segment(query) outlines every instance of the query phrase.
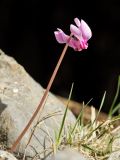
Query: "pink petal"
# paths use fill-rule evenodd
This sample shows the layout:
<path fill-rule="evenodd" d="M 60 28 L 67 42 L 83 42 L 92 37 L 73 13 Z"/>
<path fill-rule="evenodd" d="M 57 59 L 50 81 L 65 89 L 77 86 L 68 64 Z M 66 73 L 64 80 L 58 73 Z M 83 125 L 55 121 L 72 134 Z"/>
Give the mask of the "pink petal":
<path fill-rule="evenodd" d="M 80 47 L 83 49 L 87 49 L 88 47 L 88 43 L 84 41 L 81 41 L 80 43 Z"/>
<path fill-rule="evenodd" d="M 56 40 L 60 43 L 67 43 L 67 42 L 69 38 L 69 36 L 64 33 L 61 29 L 57 29 L 59 30 L 54 32 Z"/>
<path fill-rule="evenodd" d="M 75 50 L 76 50 L 75 41 L 73 38 L 71 38 L 68 44 L 69 46 Z"/>
<path fill-rule="evenodd" d="M 68 45 L 76 51 L 81 51 L 82 49 L 80 43 L 80 41 L 78 40 L 73 39 L 75 38 L 71 38 L 71 39 L 68 44 Z"/>
<path fill-rule="evenodd" d="M 80 28 L 82 33 L 83 38 L 87 40 L 88 40 L 92 37 L 92 33 L 90 28 L 84 20 L 81 20 L 81 24 Z"/>
<path fill-rule="evenodd" d="M 80 40 L 82 38 L 82 34 L 80 29 L 74 25 L 71 24 L 70 26 L 70 30 L 73 35 Z"/>
<path fill-rule="evenodd" d="M 83 47 L 82 49 L 79 41 L 77 42 L 76 43 L 76 51 L 82 51 Z"/>
<path fill-rule="evenodd" d="M 75 18 L 74 21 L 79 28 L 81 24 L 79 19 L 77 18 Z"/>

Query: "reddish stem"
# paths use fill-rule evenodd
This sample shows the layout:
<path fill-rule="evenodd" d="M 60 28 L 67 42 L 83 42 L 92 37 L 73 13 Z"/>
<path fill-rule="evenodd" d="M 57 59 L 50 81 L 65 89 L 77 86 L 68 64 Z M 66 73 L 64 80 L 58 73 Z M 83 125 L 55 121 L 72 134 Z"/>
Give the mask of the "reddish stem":
<path fill-rule="evenodd" d="M 47 87 L 41 100 L 37 108 L 33 114 L 31 118 L 26 126 L 16 140 L 13 144 L 10 150 L 8 151 L 11 152 L 11 153 L 15 151 L 17 146 L 25 134 L 29 128 L 31 124 L 37 115 L 39 111 L 42 107 L 43 103 L 44 103 L 47 96 L 54 80 L 59 68 L 61 63 L 63 59 L 65 54 L 68 47 L 68 46 L 67 42 L 63 50 L 56 66 L 52 75 L 50 79 Z M 69 39 L 70 41 L 70 38 Z"/>

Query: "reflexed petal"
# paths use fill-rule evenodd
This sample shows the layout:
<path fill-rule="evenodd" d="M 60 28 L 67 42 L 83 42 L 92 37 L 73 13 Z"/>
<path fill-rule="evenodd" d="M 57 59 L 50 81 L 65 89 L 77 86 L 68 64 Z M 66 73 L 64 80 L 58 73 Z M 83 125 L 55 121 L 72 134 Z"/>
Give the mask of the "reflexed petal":
<path fill-rule="evenodd" d="M 77 18 L 75 18 L 74 21 L 79 28 L 81 24 L 79 19 Z"/>
<path fill-rule="evenodd" d="M 81 20 L 81 24 L 80 28 L 82 33 L 83 38 L 87 40 L 88 40 L 92 37 L 92 33 L 90 28 L 84 20 Z"/>
<path fill-rule="evenodd" d="M 81 39 L 82 34 L 80 29 L 74 25 L 71 24 L 70 26 L 70 30 L 71 32 L 76 38 Z"/>
<path fill-rule="evenodd" d="M 69 36 L 64 33 L 61 29 L 57 29 L 59 30 L 54 32 L 56 39 L 59 43 L 67 43 L 67 42 L 69 38 Z"/>

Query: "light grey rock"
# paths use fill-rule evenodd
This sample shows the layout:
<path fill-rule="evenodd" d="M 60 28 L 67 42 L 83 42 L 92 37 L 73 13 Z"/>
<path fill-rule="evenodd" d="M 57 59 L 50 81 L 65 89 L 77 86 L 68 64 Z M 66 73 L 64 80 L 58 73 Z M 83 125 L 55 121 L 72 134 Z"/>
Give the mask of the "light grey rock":
<path fill-rule="evenodd" d="M 112 145 L 112 151 L 115 151 L 120 150 L 120 126 L 119 126 L 113 130 L 112 133 L 112 134 L 114 138 Z"/>
<path fill-rule="evenodd" d="M 10 147 L 14 142 L 20 133 L 26 125 L 38 105 L 41 98 L 44 92 L 44 89 L 27 73 L 26 72 L 23 67 L 16 62 L 13 58 L 6 55 L 1 51 L 0 52 L 0 130 L 1 130 L 7 134 L 7 146 Z M 55 136 L 55 131 L 57 132 L 59 129 L 65 108 L 65 107 L 61 101 L 56 98 L 53 94 L 49 93 L 46 103 L 43 110 L 40 113 L 40 120 L 52 114 L 54 114 L 54 116 L 45 119 L 38 124 L 30 142 L 30 143 L 26 150 L 26 155 L 34 157 L 33 156 L 37 153 L 39 153 L 50 146 L 54 140 Z M 17 152 L 19 149 L 19 152 L 24 153 L 26 145 L 28 141 L 32 131 L 31 131 L 35 125 L 37 120 L 37 117 L 36 119 L 29 130 L 25 135 L 22 140 L 19 146 L 18 148 L 17 146 Z M 75 118 L 72 112 L 68 111 L 67 117 L 65 125 L 67 131 L 67 126 L 74 123 L 75 122 Z M 55 114 L 54 113 L 56 112 L 60 112 Z"/>
<path fill-rule="evenodd" d="M 120 151 L 115 151 L 117 152 L 114 152 L 109 156 L 108 160 L 120 160 Z"/>
<path fill-rule="evenodd" d="M 0 150 L 0 160 L 17 160 L 13 155 L 6 151 L 2 150 Z"/>
<path fill-rule="evenodd" d="M 84 155 L 83 154 L 71 149 L 67 149 L 63 151 L 59 151 L 55 156 L 50 158 L 50 157 L 46 160 L 95 160 L 93 158 L 89 157 L 88 157 Z"/>
<path fill-rule="evenodd" d="M 117 128 L 113 130 L 112 134 L 114 137 L 114 139 L 112 145 L 112 151 L 113 151 L 110 155 L 108 159 L 109 160 L 120 160 L 120 126 L 117 127 Z"/>

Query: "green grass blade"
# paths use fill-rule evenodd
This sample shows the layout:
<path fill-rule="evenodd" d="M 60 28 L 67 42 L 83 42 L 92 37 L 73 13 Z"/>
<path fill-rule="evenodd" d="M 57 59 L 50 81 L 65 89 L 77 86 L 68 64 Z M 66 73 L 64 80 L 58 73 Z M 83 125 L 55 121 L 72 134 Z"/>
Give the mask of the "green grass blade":
<path fill-rule="evenodd" d="M 87 133 L 84 137 L 83 139 L 85 139 L 87 136 L 89 138 L 93 133 L 94 132 L 100 128 L 105 122 L 103 122 L 96 127 L 96 128 L 91 131 L 89 132 L 91 133 Z"/>
<path fill-rule="evenodd" d="M 120 88 L 120 75 L 118 78 L 117 90 L 113 101 L 108 114 L 108 117 L 111 118 L 113 114 L 113 109 L 119 94 Z"/>
<path fill-rule="evenodd" d="M 71 132 L 71 135 L 73 133 L 78 123 L 81 118 L 81 117 L 83 114 L 85 107 L 90 103 L 92 99 L 91 98 L 85 106 L 84 104 L 79 114 L 74 126 Z"/>
<path fill-rule="evenodd" d="M 93 152 L 95 152 L 95 150 L 86 144 L 82 144 L 83 147 Z"/>
<path fill-rule="evenodd" d="M 98 112 L 94 121 L 93 120 L 93 124 L 94 124 L 96 120 L 97 120 L 99 115 L 104 103 L 106 95 L 106 91 L 105 91 L 103 96 L 102 99 Z"/>
<path fill-rule="evenodd" d="M 120 109 L 120 103 L 118 103 L 115 107 L 112 112 L 112 115 Z"/>
<path fill-rule="evenodd" d="M 68 100 L 65 111 L 62 121 L 58 135 L 57 140 L 57 147 L 59 145 L 62 132 L 62 131 L 64 127 L 66 117 L 68 109 L 68 108 L 72 94 L 74 83 L 72 83 L 72 84 L 69 96 Z"/>
<path fill-rule="evenodd" d="M 116 122 L 114 121 L 120 120 L 120 114 L 116 116 L 115 116 L 111 119 L 111 123 Z"/>

